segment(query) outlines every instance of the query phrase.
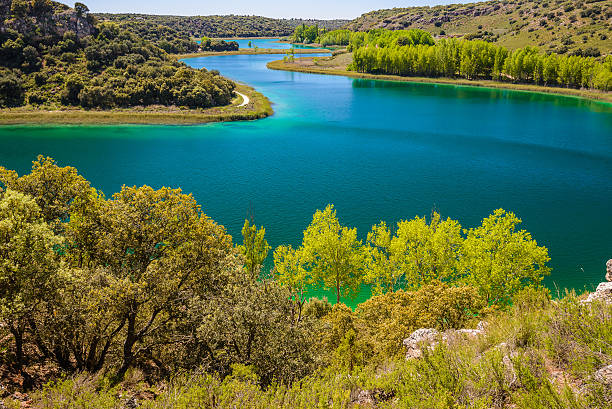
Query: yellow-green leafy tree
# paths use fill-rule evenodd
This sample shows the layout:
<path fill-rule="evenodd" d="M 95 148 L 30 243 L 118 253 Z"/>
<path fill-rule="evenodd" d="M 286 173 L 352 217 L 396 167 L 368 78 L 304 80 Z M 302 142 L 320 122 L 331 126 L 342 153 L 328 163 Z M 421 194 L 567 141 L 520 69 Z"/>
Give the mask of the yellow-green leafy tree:
<path fill-rule="evenodd" d="M 289 289 L 292 298 L 297 308 L 297 317 L 295 317 L 298 321 L 302 318 L 302 308 L 307 300 L 306 293 L 308 285 L 312 284 L 312 278 L 304 266 L 303 258 L 300 249 L 295 249 L 290 245 L 285 246 L 280 246 L 276 248 L 273 254 L 274 260 L 274 273 L 279 283 Z"/>
<path fill-rule="evenodd" d="M 416 217 L 411 220 L 403 220 L 397 223 L 397 230 L 394 235 L 384 222 L 374 226 L 368 236 L 369 254 L 366 280 L 374 285 L 373 292 L 377 294 L 393 291 L 403 284 L 407 287 L 416 288 L 435 279 L 448 280 L 453 278 L 456 272 L 459 253 L 463 239 L 461 235 L 461 226 L 457 221 L 449 219 L 442 220 L 439 213 L 434 212 L 429 223 L 425 217 Z"/>
<path fill-rule="evenodd" d="M 489 304 L 506 304 L 510 303 L 512 296 L 524 287 L 530 285 L 539 286 L 545 276 L 549 275 L 551 270 L 546 264 L 550 260 L 547 248 L 539 245 L 526 230 L 518 230 L 516 226 L 522 222 L 515 214 L 498 208 L 493 214 L 483 220 L 481 226 L 466 231 L 467 237 L 463 243 L 461 250 L 460 270 L 464 281 L 468 284 L 478 288 L 481 295 Z"/>
<path fill-rule="evenodd" d="M 357 228 L 350 228 L 340 225 L 334 206 L 330 204 L 323 211 L 317 210 L 311 223 L 304 232 L 302 251 L 309 270 L 316 282 L 321 282 L 326 287 L 335 289 L 336 301 L 340 303 L 341 297 L 352 296 L 357 294 L 363 281 L 365 269 L 366 250 L 361 241 L 357 239 Z"/>
<path fill-rule="evenodd" d="M 263 227 L 257 229 L 257 225 L 251 225 L 247 219 L 246 219 L 242 229 L 243 243 L 239 248 L 240 252 L 244 255 L 247 272 L 254 278 L 256 278 L 271 248 L 265 238 L 265 228 Z"/>

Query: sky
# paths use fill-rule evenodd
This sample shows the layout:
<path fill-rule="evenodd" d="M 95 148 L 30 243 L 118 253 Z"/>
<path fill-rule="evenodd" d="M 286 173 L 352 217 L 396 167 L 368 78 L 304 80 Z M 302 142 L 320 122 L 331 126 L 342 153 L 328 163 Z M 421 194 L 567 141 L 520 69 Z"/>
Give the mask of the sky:
<path fill-rule="evenodd" d="M 209 15 L 216 14 L 223 15 L 227 14 L 256 15 L 278 18 L 349 19 L 353 19 L 369 11 L 387 8 L 445 4 L 476 1 L 448 0 L 308 0 L 303 1 L 287 0 L 283 1 L 265 0 L 226 0 L 222 1 L 192 0 L 81 0 L 94 12 L 131 13 L 183 15 Z M 71 2 L 64 0 L 64 2 L 72 6 Z"/>

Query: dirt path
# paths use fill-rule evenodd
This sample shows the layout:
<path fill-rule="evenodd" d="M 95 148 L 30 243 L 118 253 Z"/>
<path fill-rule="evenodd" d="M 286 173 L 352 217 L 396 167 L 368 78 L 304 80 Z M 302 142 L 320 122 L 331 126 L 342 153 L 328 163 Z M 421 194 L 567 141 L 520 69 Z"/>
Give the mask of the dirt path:
<path fill-rule="evenodd" d="M 234 91 L 235 93 L 243 98 L 243 102 L 239 105 L 237 106 L 239 107 L 246 106 L 250 101 L 249 97 L 246 95 L 236 91 Z"/>

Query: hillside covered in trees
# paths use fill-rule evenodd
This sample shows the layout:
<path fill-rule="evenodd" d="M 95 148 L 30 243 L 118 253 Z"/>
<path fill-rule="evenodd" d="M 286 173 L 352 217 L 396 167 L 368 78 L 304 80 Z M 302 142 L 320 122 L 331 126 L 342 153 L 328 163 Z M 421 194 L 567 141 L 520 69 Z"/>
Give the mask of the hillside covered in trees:
<path fill-rule="evenodd" d="M 386 28 L 391 30 L 417 28 L 427 30 L 435 35 L 456 37 L 461 36 L 467 39 L 480 39 L 498 44 L 511 49 L 528 46 L 539 46 L 542 50 L 563 54 L 590 56 L 606 55 L 612 53 L 612 2 L 608 0 L 494 0 L 482 2 L 425 7 L 398 8 L 373 11 L 365 14 L 349 23 L 346 28 L 356 31 L 366 31 L 377 28 Z"/>
<path fill-rule="evenodd" d="M 49 0 L 0 0 L 0 107 L 59 108 L 63 107 L 108 109 L 141 106 L 176 106 L 192 108 L 204 108 L 229 104 L 233 97 L 234 83 L 222 77 L 218 73 L 190 68 L 166 54 L 180 50 L 192 50 L 196 43 L 181 40 L 178 35 L 168 31 L 158 33 L 156 38 L 149 38 L 136 30 L 128 30 L 112 23 L 98 23 L 84 4 L 77 2 L 74 9 Z"/>
<path fill-rule="evenodd" d="M 402 220 L 391 226 L 381 221 L 361 240 L 356 229 L 342 225 L 332 204 L 314 214 L 299 246 L 281 245 L 270 254 L 264 228 L 245 222 L 240 245 L 206 214 L 193 197 L 176 188 L 127 187 L 108 198 L 71 167 L 60 167 L 51 159 L 40 156 L 29 174 L 20 175 L 0 166 L 0 347 L 1 403 L 13 407 L 21 401 L 38 408 L 270 408 L 358 407 L 465 408 L 605 408 L 610 399 L 609 376 L 601 368 L 612 363 L 612 303 L 590 297 L 587 303 L 570 293 L 553 303 L 541 280 L 550 273 L 548 250 L 520 227 L 521 220 L 511 212 L 496 210 L 476 227 L 464 228 L 458 221 L 438 215 Z M 371 285 L 374 296 L 353 310 L 343 303 L 361 290 L 362 283 Z M 334 289 L 334 303 L 311 296 L 310 290 L 321 287 Z M 268 255 L 275 265 L 269 273 L 261 268 Z"/>
<path fill-rule="evenodd" d="M 162 25 L 174 29 L 184 38 L 200 38 L 204 36 L 215 38 L 248 37 L 282 37 L 291 35 L 296 27 L 303 24 L 310 25 L 316 25 L 332 30 L 339 29 L 349 22 L 348 20 L 319 20 L 297 19 L 277 19 L 258 16 L 222 15 L 202 16 L 170 16 L 160 15 L 99 13 L 94 15 L 99 19 L 104 21 L 125 22 L 132 24 L 144 24 L 154 27 Z"/>

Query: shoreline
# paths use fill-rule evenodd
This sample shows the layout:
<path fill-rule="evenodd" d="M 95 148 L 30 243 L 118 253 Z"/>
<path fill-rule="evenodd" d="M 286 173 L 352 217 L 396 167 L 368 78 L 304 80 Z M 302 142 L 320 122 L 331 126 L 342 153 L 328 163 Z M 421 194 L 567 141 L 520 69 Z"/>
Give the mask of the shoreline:
<path fill-rule="evenodd" d="M 253 48 L 249 49 L 243 49 L 235 51 L 208 51 L 183 54 L 172 54 L 172 56 L 180 60 L 183 59 L 200 57 L 232 55 L 258 55 L 281 54 L 286 54 L 292 49 L 280 49 L 260 48 L 256 50 Z M 295 54 L 311 54 L 330 53 L 330 51 L 325 49 L 293 49 Z"/>
<path fill-rule="evenodd" d="M 281 60 L 272 61 L 266 64 L 268 69 L 294 72 L 328 75 L 342 76 L 359 79 L 392 81 L 401 82 L 424 83 L 473 87 L 480 88 L 499 89 L 524 92 L 561 95 L 583 99 L 608 105 L 612 105 L 612 93 L 606 93 L 598 91 L 565 88 L 549 87 L 537 85 L 508 83 L 489 80 L 473 80 L 446 78 L 410 77 L 376 74 L 362 73 L 338 69 L 299 65 L 297 61 L 301 60 L 302 62 L 313 57 L 302 57 L 292 63 Z"/>
<path fill-rule="evenodd" d="M 235 97 L 230 105 L 203 109 L 176 109 L 172 110 L 167 107 L 157 107 L 160 109 L 140 109 L 130 108 L 111 110 L 88 110 L 78 109 L 52 110 L 20 108 L 14 108 L 0 109 L 0 125 L 26 125 L 30 124 L 43 125 L 49 124 L 68 125 L 129 125 L 133 124 L 148 125 L 196 125 L 217 122 L 245 121 L 265 118 L 274 114 L 269 100 L 262 94 L 243 84 L 237 84 Z M 246 95 L 249 100 L 245 106 L 244 99 L 241 94 Z"/>

